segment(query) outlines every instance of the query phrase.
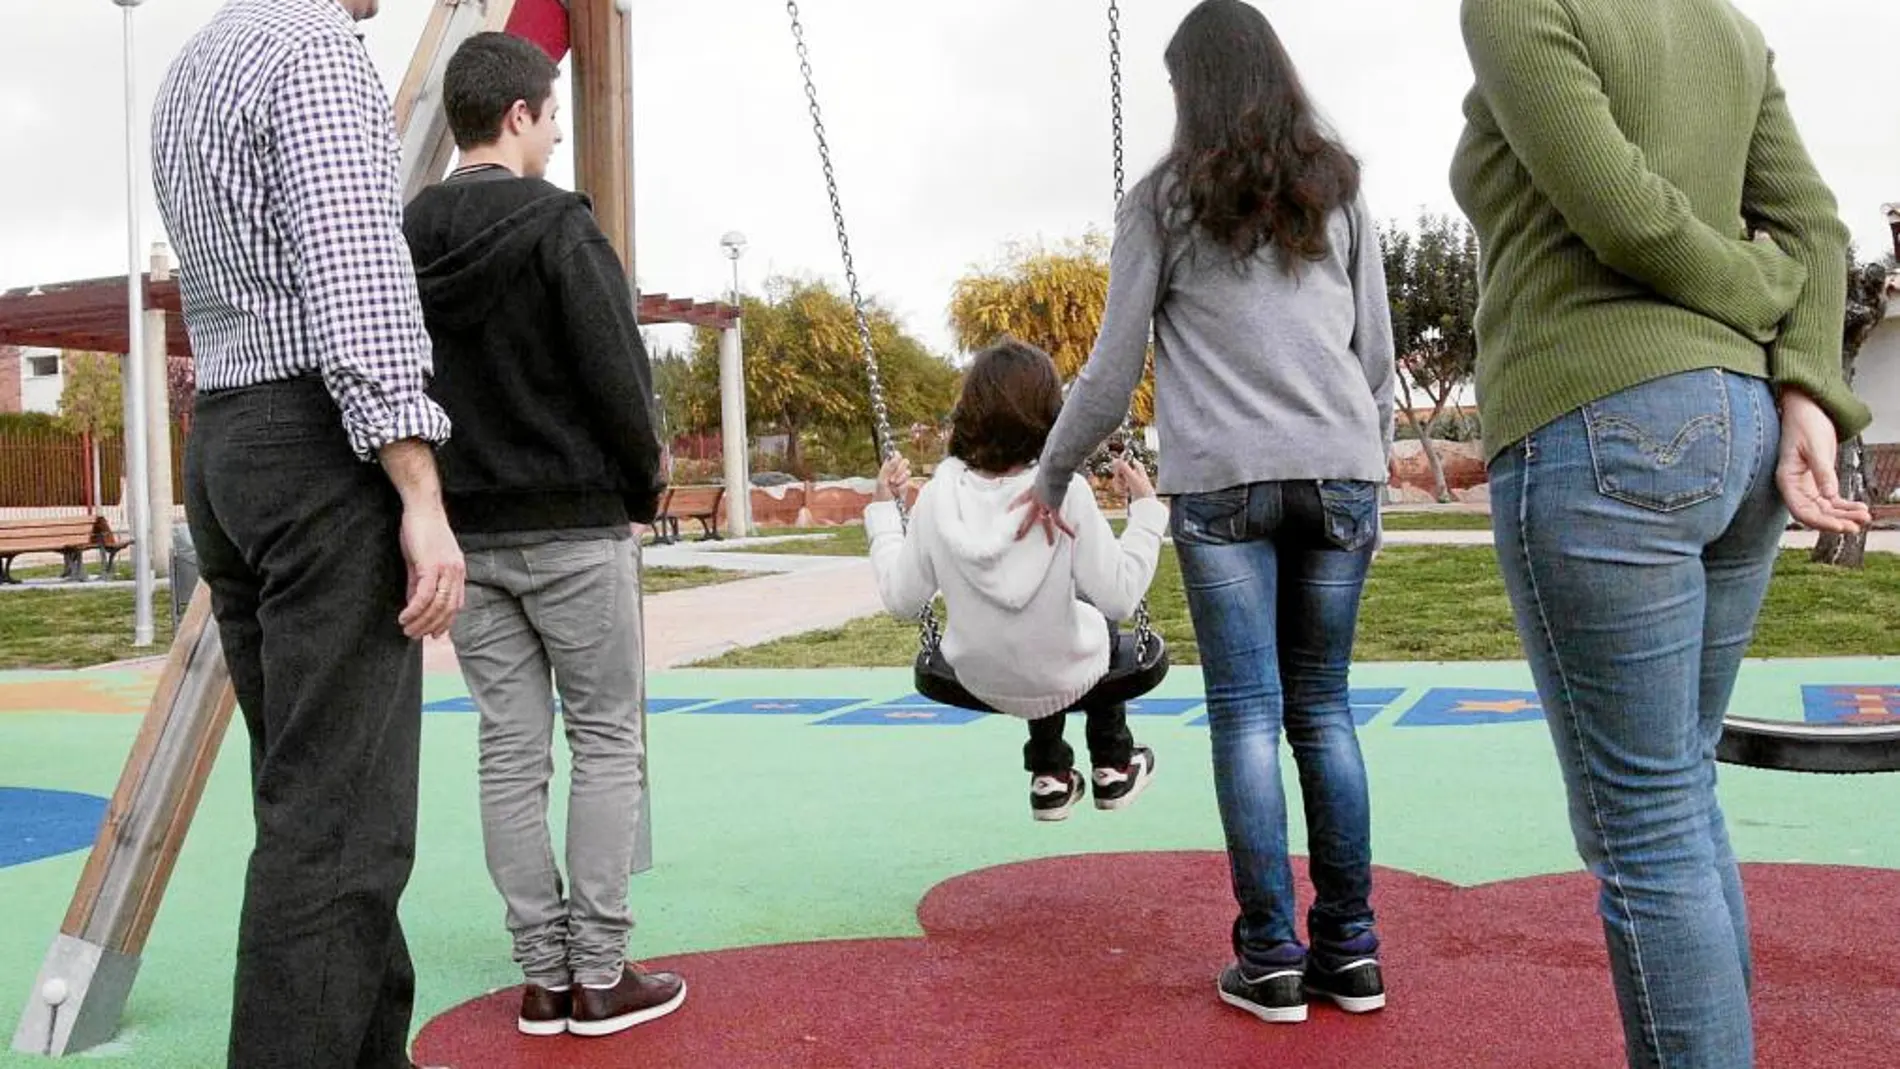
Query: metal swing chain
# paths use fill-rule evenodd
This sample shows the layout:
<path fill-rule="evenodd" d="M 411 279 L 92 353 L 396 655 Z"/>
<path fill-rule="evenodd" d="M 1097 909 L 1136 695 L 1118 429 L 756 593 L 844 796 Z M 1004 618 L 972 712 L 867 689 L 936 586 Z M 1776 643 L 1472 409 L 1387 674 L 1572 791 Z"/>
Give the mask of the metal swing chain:
<path fill-rule="evenodd" d="M 1125 176 L 1124 167 L 1122 89 L 1119 13 L 1118 0 L 1109 0 L 1108 6 L 1112 124 L 1114 199 L 1118 204 L 1123 197 Z"/>
<path fill-rule="evenodd" d="M 865 311 L 852 255 L 839 191 L 817 94 L 807 46 L 796 0 L 787 0 L 786 5 L 821 163 L 868 380 L 875 432 L 880 461 L 889 459 L 898 450 L 890 428 L 888 409 L 871 332 Z M 941 643 L 941 632 L 932 605 L 926 604 L 919 614 L 920 643 L 927 652 L 936 653 Z M 907 530 L 909 511 L 900 494 L 895 500 L 901 522 Z"/>
<path fill-rule="evenodd" d="M 1114 199 L 1118 206 L 1124 195 L 1125 165 L 1123 131 L 1124 127 L 1122 93 L 1120 12 L 1117 0 L 1109 0 L 1108 8 Z M 1154 633 L 1147 603 L 1144 596 L 1136 607 L 1136 656 L 1138 662 L 1144 661 Z M 1133 454 L 1133 409 L 1132 402 L 1116 435 L 1124 450 Z M 1132 463 L 1145 463 L 1140 455 L 1132 455 Z"/>

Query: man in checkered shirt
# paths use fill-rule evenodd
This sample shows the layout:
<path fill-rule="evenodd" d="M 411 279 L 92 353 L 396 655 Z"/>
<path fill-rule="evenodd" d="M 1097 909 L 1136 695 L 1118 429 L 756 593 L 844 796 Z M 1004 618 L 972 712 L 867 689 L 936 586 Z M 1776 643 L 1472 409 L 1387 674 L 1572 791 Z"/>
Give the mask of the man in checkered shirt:
<path fill-rule="evenodd" d="M 201 390 L 186 459 L 187 513 L 250 739 L 256 828 L 239 928 L 229 1063 L 232 1067 L 405 1069 L 415 979 L 397 914 L 414 855 L 421 698 L 421 638 L 444 634 L 463 600 L 463 561 L 443 512 L 433 450 L 450 432 L 448 419 L 425 395 L 431 356 L 401 222 L 398 147 L 386 94 L 354 28 L 376 12 L 377 0 L 230 0 L 175 60 L 158 94 L 153 135 L 155 182 L 166 228 L 180 255 L 180 287 Z"/>

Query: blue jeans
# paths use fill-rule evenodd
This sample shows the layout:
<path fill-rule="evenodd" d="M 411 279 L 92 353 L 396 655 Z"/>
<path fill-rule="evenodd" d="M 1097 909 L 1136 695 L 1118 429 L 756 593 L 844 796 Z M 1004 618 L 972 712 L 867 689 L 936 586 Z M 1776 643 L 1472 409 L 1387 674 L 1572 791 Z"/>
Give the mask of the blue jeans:
<path fill-rule="evenodd" d="M 1297 938 L 1279 743 L 1283 727 L 1294 756 L 1302 789 L 1316 899 L 1307 917 L 1314 952 L 1363 955 L 1376 951 L 1371 891 L 1370 817 L 1367 778 L 1348 697 L 1348 671 L 1362 589 L 1378 529 L 1378 491 L 1370 482 L 1263 482 L 1179 497 L 1174 501 L 1171 522 L 1203 668 L 1209 713 L 1215 784 L 1239 911 L 1233 930 L 1234 952 L 1242 965 L 1256 971 L 1297 962 L 1305 954 Z"/>
<path fill-rule="evenodd" d="M 1494 528 L 1501 566 L 1564 776 L 1576 848 L 1601 887 L 1599 902 L 1631 1066 L 1649 1069 L 1752 1067 L 1751 966 L 1741 883 L 1716 793 L 1715 751 L 1726 706 L 1768 585 L 1786 516 L 1774 483 L 1780 424 L 1766 383 L 1715 369 L 1668 376 L 1586 405 L 1511 446 L 1491 463 Z"/>

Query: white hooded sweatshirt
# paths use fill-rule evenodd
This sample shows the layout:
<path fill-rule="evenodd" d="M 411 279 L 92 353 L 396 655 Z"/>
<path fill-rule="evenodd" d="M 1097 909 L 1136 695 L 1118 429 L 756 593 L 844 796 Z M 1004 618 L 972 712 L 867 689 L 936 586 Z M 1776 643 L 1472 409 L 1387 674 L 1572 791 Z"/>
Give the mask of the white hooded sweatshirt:
<path fill-rule="evenodd" d="M 1023 511 L 1011 503 L 1035 482 L 1035 468 L 1000 478 L 979 473 L 955 458 L 946 458 L 917 496 L 906 537 L 895 502 L 874 503 L 864 513 L 873 564 L 884 605 L 897 618 L 913 618 L 941 590 L 949 613 L 941 651 L 965 689 L 997 710 L 1032 720 L 1069 708 L 1108 672 L 1110 653 L 1106 618 L 1121 620 L 1131 616 L 1153 579 L 1169 510 L 1153 497 L 1131 502 L 1124 535 L 1118 540 L 1085 481 L 1078 475 L 1060 511 L 1077 536 L 1058 535 L 1053 546 L 1039 528 L 1018 540 Z"/>

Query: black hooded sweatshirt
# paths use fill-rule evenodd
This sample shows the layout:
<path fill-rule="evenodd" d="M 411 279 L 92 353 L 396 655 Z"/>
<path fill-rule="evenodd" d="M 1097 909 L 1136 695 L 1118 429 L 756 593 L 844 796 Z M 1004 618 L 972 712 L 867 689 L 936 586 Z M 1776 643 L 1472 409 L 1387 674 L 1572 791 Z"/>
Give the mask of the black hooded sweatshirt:
<path fill-rule="evenodd" d="M 452 435 L 437 456 L 449 520 L 460 535 L 618 527 L 653 520 L 664 483 L 652 404 L 652 372 L 641 340 L 625 270 L 594 218 L 588 198 L 498 167 L 460 174 L 423 191 L 406 209 L 404 228 L 418 272 L 420 297 L 435 354 L 430 393 L 452 420 Z"/>

